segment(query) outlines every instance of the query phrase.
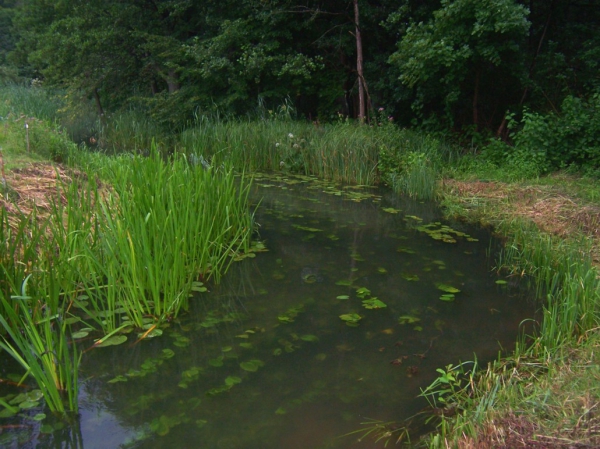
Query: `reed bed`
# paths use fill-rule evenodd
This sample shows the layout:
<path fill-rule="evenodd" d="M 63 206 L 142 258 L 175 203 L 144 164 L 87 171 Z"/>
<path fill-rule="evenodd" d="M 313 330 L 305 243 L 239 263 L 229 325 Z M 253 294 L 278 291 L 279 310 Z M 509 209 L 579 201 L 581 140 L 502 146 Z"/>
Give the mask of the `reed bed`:
<path fill-rule="evenodd" d="M 71 326 L 100 329 L 101 333 L 97 345 L 125 330 L 138 329 L 141 338 L 156 335 L 162 323 L 187 309 L 192 290 L 205 290 L 203 283 L 210 279 L 217 283 L 235 258 L 250 250 L 249 241 L 254 228 L 253 218 L 248 203 L 249 184 L 245 178 L 226 168 L 206 168 L 190 163 L 183 154 L 164 159 L 154 146 L 149 157 L 127 155 L 116 157 L 78 153 L 75 158 L 81 169 L 65 180 L 56 172 L 56 193 L 43 204 L 43 213 L 38 214 L 38 206 L 30 205 L 29 215 L 15 208 L 9 213 L 4 206 L 0 210 L 0 324 L 3 329 L 0 346 L 16 359 L 39 385 L 50 409 L 58 413 L 77 412 L 77 369 L 81 355 L 71 338 Z"/>
<path fill-rule="evenodd" d="M 271 119 L 251 121 L 235 120 L 226 121 L 214 120 L 205 117 L 179 135 L 177 143 L 177 150 L 217 166 L 226 162 L 238 170 L 259 171 L 287 171 L 320 177 L 346 183 L 373 185 L 379 180 L 378 165 L 379 152 L 382 147 L 388 147 L 400 152 L 411 150 L 403 145 L 409 140 L 404 137 L 410 132 L 391 126 L 374 127 L 353 125 L 345 122 L 335 124 L 321 125 L 304 122 Z"/>

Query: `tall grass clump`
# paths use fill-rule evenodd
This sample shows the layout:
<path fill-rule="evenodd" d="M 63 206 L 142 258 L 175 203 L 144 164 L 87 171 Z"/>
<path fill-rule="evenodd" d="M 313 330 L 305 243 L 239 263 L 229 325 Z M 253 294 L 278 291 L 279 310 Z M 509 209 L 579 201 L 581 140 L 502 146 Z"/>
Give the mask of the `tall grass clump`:
<path fill-rule="evenodd" d="M 121 310 L 136 327 L 143 327 L 148 317 L 158 322 L 177 315 L 179 311 L 187 309 L 189 295 L 196 282 L 210 278 L 218 282 L 236 254 L 248 250 L 253 224 L 247 201 L 249 185 L 230 170 L 215 168 L 206 169 L 188 162 L 184 155 L 176 155 L 166 161 L 154 147 L 149 157 L 126 155 L 114 158 L 95 155 L 86 171 L 89 180 L 98 175 L 108 186 L 93 195 L 93 184 L 81 197 L 74 191 L 67 196 L 73 199 L 53 212 L 53 233 L 62 253 L 60 264 L 67 264 L 77 272 L 77 285 L 81 286 L 74 299 L 84 292 L 89 303 L 81 307 L 99 322 L 106 332 L 113 332 L 120 324 L 110 319 L 116 309 Z M 73 276 L 73 270 L 64 276 Z"/>
<path fill-rule="evenodd" d="M 41 87 L 20 85 L 21 84 L 6 84 L 0 86 L 0 99 L 0 116 L 7 117 L 9 114 L 16 118 L 22 115 L 52 122 L 57 121 L 60 117 L 59 111 L 63 106 L 63 104 L 55 93 L 47 89 Z"/>
<path fill-rule="evenodd" d="M 324 125 L 280 119 L 276 117 L 269 117 L 259 120 L 222 120 L 218 118 L 199 117 L 195 125 L 182 132 L 179 136 L 177 145 L 180 151 L 213 165 L 228 163 L 238 170 L 260 171 L 265 170 L 300 173 L 347 183 L 368 184 L 375 184 L 378 179 L 377 165 L 381 146 L 394 146 L 402 136 L 402 130 L 392 126 L 373 127 L 344 122 Z"/>
<path fill-rule="evenodd" d="M 42 392 L 50 411 L 62 413 L 69 412 L 77 413 L 78 377 L 77 373 L 80 357 L 76 348 L 70 341 L 64 301 L 60 297 L 58 291 L 46 288 L 54 283 L 56 273 L 44 263 L 44 259 L 39 256 L 45 252 L 44 246 L 48 244 L 43 235 L 44 225 L 38 226 L 35 210 L 30 216 L 9 217 L 4 207 L 0 213 L 0 242 L 3 251 L 0 261 L 0 324 L 3 330 L 0 346 L 26 370 L 22 380 L 29 376 L 33 378 Z"/>
<path fill-rule="evenodd" d="M 153 142 L 160 147 L 165 147 L 169 139 L 163 129 L 150 117 L 145 112 L 139 108 L 133 108 L 115 113 L 104 117 L 98 121 L 98 146 L 105 152 L 109 154 L 130 153 L 149 155 Z"/>
<path fill-rule="evenodd" d="M 510 227 L 510 244 L 506 246 L 499 262 L 500 266 L 514 273 L 529 275 L 533 280 L 538 297 L 545 298 L 539 338 L 544 347 L 554 349 L 596 327 L 600 324 L 600 281 L 591 257 L 590 242 L 584 240 L 575 242 L 544 234 L 521 223 L 513 223 Z"/>
<path fill-rule="evenodd" d="M 384 182 L 391 186 L 395 191 L 423 200 L 431 200 L 435 198 L 437 181 L 440 176 L 440 171 L 445 151 L 441 142 L 437 139 L 407 130 L 402 130 L 398 140 L 391 145 L 381 146 L 379 156 L 379 171 Z"/>

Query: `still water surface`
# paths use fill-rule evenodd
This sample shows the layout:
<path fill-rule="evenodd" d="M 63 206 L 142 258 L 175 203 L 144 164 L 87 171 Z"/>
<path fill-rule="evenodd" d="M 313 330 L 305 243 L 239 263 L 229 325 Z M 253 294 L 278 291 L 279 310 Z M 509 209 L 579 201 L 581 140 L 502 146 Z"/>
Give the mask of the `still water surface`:
<path fill-rule="evenodd" d="M 221 284 L 194 298 L 189 313 L 172 322 L 163 335 L 137 345 L 99 348 L 85 354 L 81 371 L 82 382 L 80 427 L 74 431 L 30 437 L 21 447 L 134 448 L 199 448 L 262 449 L 365 448 L 384 447 L 368 439 L 358 443 L 357 435 L 342 437 L 370 420 L 401 421 L 419 412 L 426 404 L 417 394 L 436 377 L 435 369 L 460 361 L 493 359 L 501 348 L 510 349 L 519 331 L 519 322 L 533 314 L 532 306 L 514 284 L 496 284 L 498 279 L 490 270 L 489 254 L 498 248 L 487 232 L 443 221 L 435 204 L 416 202 L 381 190 L 351 187 L 345 188 L 303 177 L 263 176 L 255 179 L 252 195 L 260 239 L 268 250 L 235 263 Z M 28 431 L 40 432 L 38 424 Z M 18 447 L 14 441 L 6 447 Z"/>

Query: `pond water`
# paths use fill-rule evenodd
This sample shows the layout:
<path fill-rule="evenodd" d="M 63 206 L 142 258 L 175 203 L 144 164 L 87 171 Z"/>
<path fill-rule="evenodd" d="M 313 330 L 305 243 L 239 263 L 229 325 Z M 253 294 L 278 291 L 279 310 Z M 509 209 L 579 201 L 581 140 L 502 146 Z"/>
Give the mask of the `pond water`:
<path fill-rule="evenodd" d="M 136 345 L 99 348 L 85 353 L 81 369 L 80 425 L 51 432 L 51 422 L 36 423 L 24 417 L 0 420 L 1 447 L 148 448 L 306 449 L 311 448 L 383 448 L 368 438 L 359 443 L 357 434 L 344 436 L 372 420 L 401 421 L 419 412 L 427 403 L 417 394 L 436 377 L 436 368 L 461 361 L 494 359 L 501 348 L 511 350 L 523 319 L 533 316 L 533 307 L 519 287 L 497 277 L 490 270 L 489 254 L 499 248 L 487 232 L 455 223 L 443 223 L 436 204 L 416 202 L 379 189 L 342 187 L 304 177 L 257 176 L 251 196 L 258 205 L 255 215 L 259 230 L 258 237 L 267 250 L 233 264 L 221 284 L 193 298 L 190 312 L 171 322 L 161 337 L 146 340 Z M 5 379 L 14 365 L 2 358 L 1 375 Z"/>

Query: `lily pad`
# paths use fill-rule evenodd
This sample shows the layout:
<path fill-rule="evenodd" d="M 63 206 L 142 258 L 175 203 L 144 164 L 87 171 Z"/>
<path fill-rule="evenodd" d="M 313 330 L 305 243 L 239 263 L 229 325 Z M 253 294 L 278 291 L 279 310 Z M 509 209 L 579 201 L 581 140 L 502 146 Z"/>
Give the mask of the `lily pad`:
<path fill-rule="evenodd" d="M 386 207 L 388 208 L 382 208 L 382 210 L 388 213 L 394 214 L 398 214 L 401 210 L 400 209 L 396 209 L 391 207 Z"/>
<path fill-rule="evenodd" d="M 451 293 L 447 293 L 440 296 L 440 300 L 448 302 L 451 302 L 455 300 L 455 295 Z"/>
<path fill-rule="evenodd" d="M 302 335 L 300 338 L 301 340 L 309 342 L 318 342 L 319 340 L 319 338 L 317 336 L 309 334 L 305 335 Z"/>
<path fill-rule="evenodd" d="M 101 342 L 96 345 L 98 347 L 106 347 L 108 346 L 119 345 L 127 341 L 127 336 L 123 335 L 114 335 L 105 339 L 97 340 Z"/>
<path fill-rule="evenodd" d="M 242 379 L 240 377 L 232 376 L 228 376 L 225 380 L 225 384 L 230 387 L 240 383 L 242 382 Z"/>
<path fill-rule="evenodd" d="M 349 296 L 347 295 L 340 295 L 336 297 L 336 299 L 341 300 L 348 300 L 349 298 Z"/>
<path fill-rule="evenodd" d="M 447 284 L 436 284 L 436 286 L 438 289 L 447 293 L 459 293 L 461 290 Z"/>
<path fill-rule="evenodd" d="M 361 316 L 355 313 L 352 313 L 348 314 L 343 314 L 339 316 L 340 319 L 346 323 L 346 325 L 353 327 L 358 326 L 358 322 L 363 318 Z"/>
<path fill-rule="evenodd" d="M 387 306 L 385 303 L 380 300 L 376 298 L 371 298 L 362 301 L 363 306 L 367 309 L 377 309 L 386 308 Z"/>
<path fill-rule="evenodd" d="M 218 358 L 211 359 L 208 361 L 209 365 L 210 365 L 214 367 L 219 367 L 223 366 L 223 358 L 220 357 Z"/>
<path fill-rule="evenodd" d="M 410 315 L 404 315 L 399 317 L 399 324 L 413 324 L 421 321 L 421 319 L 417 317 Z"/>
<path fill-rule="evenodd" d="M 261 361 L 256 359 L 240 363 L 240 366 L 243 370 L 251 372 L 256 372 L 260 367 L 264 366 L 264 362 Z"/>

